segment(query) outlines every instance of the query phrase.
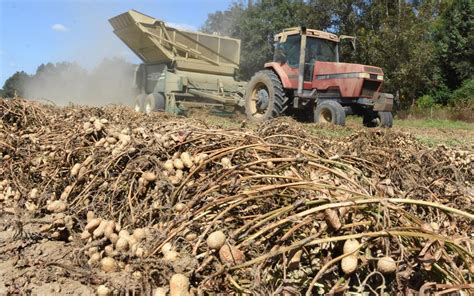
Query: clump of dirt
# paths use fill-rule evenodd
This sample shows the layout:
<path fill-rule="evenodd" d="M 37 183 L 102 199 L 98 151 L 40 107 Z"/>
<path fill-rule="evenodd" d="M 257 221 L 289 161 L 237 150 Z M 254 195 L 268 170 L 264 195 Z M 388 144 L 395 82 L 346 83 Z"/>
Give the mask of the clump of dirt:
<path fill-rule="evenodd" d="M 302 125 L 285 118 L 272 120 L 253 128 L 220 129 L 198 120 L 162 114 L 141 115 L 123 107 L 88 108 L 80 107 L 58 108 L 21 100 L 1 100 L 0 105 L 0 256 L 1 260 L 0 291 L 8 293 L 67 293 L 98 294 L 176 292 L 178 288 L 191 294 L 222 293 L 298 294 L 364 292 L 383 294 L 473 290 L 473 210 L 474 152 L 440 146 L 433 149 L 423 146 L 409 135 L 388 130 L 364 130 L 345 138 L 336 139 L 311 137 Z"/>

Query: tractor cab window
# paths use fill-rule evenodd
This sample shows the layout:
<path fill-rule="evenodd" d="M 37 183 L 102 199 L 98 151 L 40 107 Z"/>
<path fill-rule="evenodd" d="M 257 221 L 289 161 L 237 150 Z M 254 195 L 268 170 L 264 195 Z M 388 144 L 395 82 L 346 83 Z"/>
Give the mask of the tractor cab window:
<path fill-rule="evenodd" d="M 308 37 L 307 39 L 305 56 L 304 79 L 306 81 L 311 81 L 312 79 L 314 68 L 314 63 L 317 61 L 334 62 L 338 62 L 337 51 L 337 43 L 328 40 L 320 39 L 312 37 Z"/>
<path fill-rule="evenodd" d="M 337 43 L 328 40 L 320 39 L 312 37 L 308 37 L 307 40 L 305 58 L 306 56 L 306 63 L 313 63 L 316 61 L 333 62 L 337 62 Z"/>
<path fill-rule="evenodd" d="M 291 35 L 286 38 L 285 42 L 277 42 L 275 49 L 274 61 L 279 62 L 286 62 L 290 67 L 297 68 L 299 64 L 300 47 L 301 37 L 300 35 Z"/>

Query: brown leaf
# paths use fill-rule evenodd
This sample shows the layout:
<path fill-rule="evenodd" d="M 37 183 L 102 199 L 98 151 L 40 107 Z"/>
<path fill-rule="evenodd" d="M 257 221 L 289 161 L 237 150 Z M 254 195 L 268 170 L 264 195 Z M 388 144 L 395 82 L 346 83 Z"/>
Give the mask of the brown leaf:
<path fill-rule="evenodd" d="M 340 229 L 342 225 L 338 215 L 336 211 L 331 209 L 326 209 L 325 212 L 325 217 L 326 221 L 331 228 L 335 230 L 339 230 Z"/>

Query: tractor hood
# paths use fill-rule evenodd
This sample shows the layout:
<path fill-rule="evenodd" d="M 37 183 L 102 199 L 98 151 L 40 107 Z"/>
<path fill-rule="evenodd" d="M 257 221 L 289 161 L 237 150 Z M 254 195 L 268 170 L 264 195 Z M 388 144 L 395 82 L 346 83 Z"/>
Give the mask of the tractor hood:
<path fill-rule="evenodd" d="M 316 80 L 336 79 L 345 78 L 363 78 L 377 80 L 383 80 L 383 76 L 384 74 L 382 69 L 378 67 L 369 66 L 360 64 L 342 63 L 326 62 L 317 61 L 315 64 L 315 70 L 314 75 Z"/>
<path fill-rule="evenodd" d="M 383 76 L 384 74 L 381 68 L 366 65 L 345 63 L 324 62 L 316 61 L 313 74 L 312 87 L 321 91 L 327 91 L 331 89 L 337 89 L 341 96 L 345 98 L 373 98 L 379 92 L 383 82 Z"/>

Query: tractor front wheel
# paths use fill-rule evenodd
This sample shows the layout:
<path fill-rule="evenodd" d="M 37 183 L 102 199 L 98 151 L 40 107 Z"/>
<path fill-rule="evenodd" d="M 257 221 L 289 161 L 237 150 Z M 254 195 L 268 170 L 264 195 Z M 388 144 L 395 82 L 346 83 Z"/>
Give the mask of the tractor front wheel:
<path fill-rule="evenodd" d="M 329 123 L 344 126 L 345 124 L 345 111 L 341 104 L 335 101 L 331 100 L 327 100 L 317 104 L 314 113 L 314 121 L 317 123 Z"/>
<path fill-rule="evenodd" d="M 258 72 L 252 77 L 247 86 L 245 97 L 245 111 L 248 119 L 254 121 L 264 121 L 283 114 L 287 108 L 288 100 L 284 92 L 282 84 L 278 76 L 272 70 L 264 70 Z"/>
<path fill-rule="evenodd" d="M 391 112 L 380 111 L 378 112 L 373 111 L 369 111 L 364 114 L 363 121 L 364 126 L 369 127 L 374 127 L 391 128 L 393 125 L 393 116 Z"/>

